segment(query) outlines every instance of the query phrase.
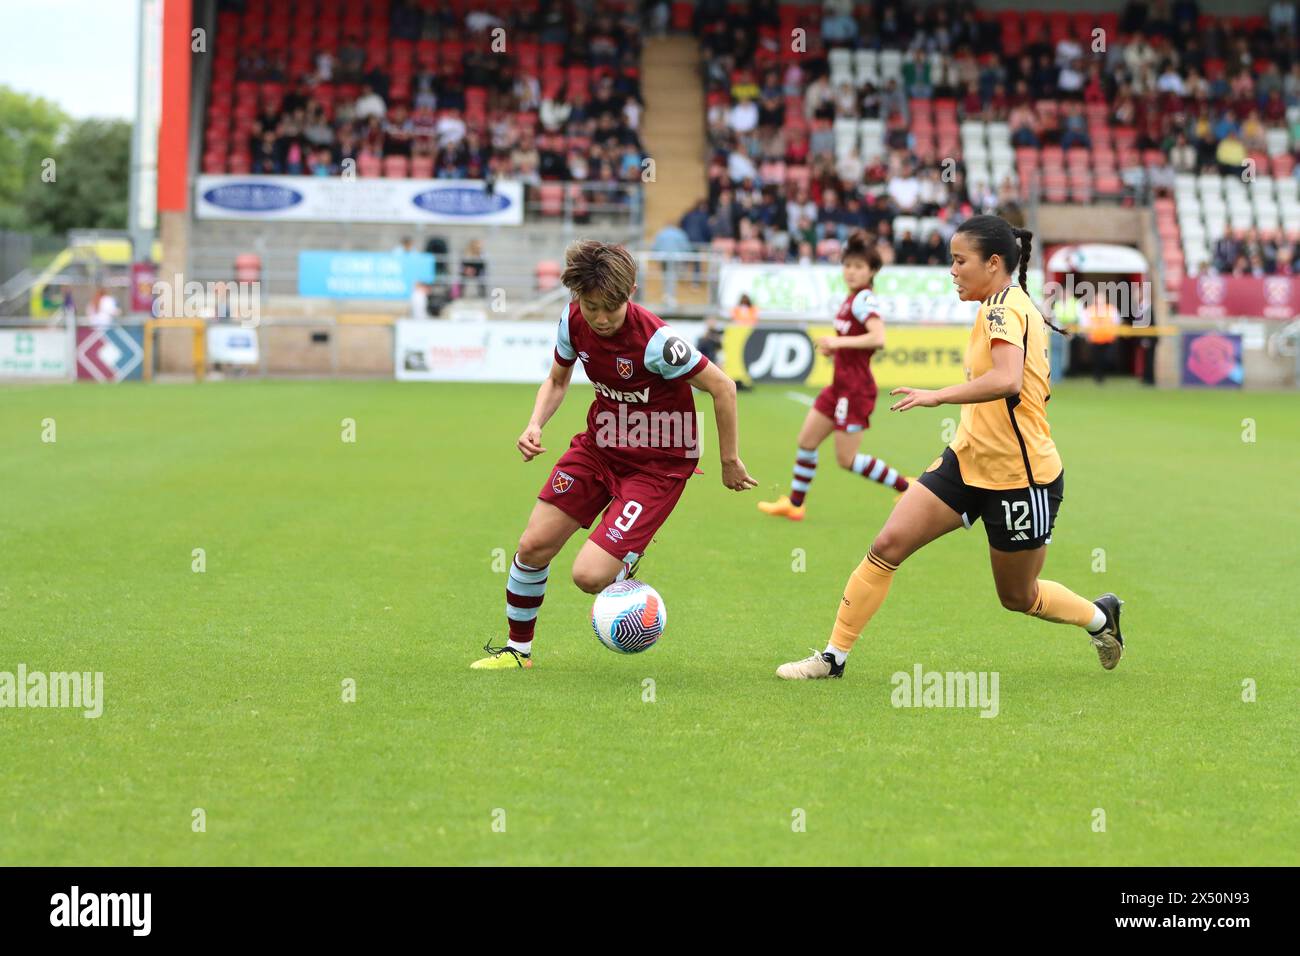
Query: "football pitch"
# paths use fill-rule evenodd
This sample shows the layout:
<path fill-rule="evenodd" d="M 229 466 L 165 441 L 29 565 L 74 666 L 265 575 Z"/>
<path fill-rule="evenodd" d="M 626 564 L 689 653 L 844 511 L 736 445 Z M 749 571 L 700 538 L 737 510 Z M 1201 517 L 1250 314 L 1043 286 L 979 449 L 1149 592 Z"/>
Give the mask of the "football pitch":
<path fill-rule="evenodd" d="M 1066 383 L 1048 407 L 1066 469 L 1065 498 L 1043 574 L 1091 597 L 1113 590 L 1123 598 L 1127 653 L 1115 672 L 1103 672 L 1083 632 L 1004 611 L 994 593 L 983 527 L 946 536 L 905 563 L 840 681 L 780 683 L 774 667 L 825 645 L 843 585 L 891 508 L 893 494 L 835 467 L 828 442 L 802 524 L 760 516 L 754 502 L 787 489 L 804 394 L 774 385 L 740 396 L 741 456 L 761 487 L 741 495 L 721 487 L 709 397 L 696 395 L 706 435 L 702 469 L 644 559 L 639 576 L 660 590 L 669 612 L 665 637 L 645 655 L 617 656 L 596 642 L 587 620 L 591 599 L 568 579 L 580 536 L 553 563 L 531 672 L 471 672 L 485 640 L 503 640 L 505 569 L 543 479 L 582 422 L 591 391 L 577 384 L 543 435 L 548 454 L 525 465 L 513 446 L 532 409 L 534 387 L 373 382 L 231 382 L 197 385 L 0 387 L 0 672 L 103 672 L 101 716 L 46 706 L 0 708 L 0 863 L 11 865 L 546 864 L 1189 865 L 1300 864 L 1297 567 L 1300 405 L 1295 394 L 1155 392 L 1127 383 Z M 890 415 L 880 406 L 862 448 L 913 475 L 938 457 L 953 406 Z M 997 673 L 997 707 L 894 707 L 896 672 Z"/>

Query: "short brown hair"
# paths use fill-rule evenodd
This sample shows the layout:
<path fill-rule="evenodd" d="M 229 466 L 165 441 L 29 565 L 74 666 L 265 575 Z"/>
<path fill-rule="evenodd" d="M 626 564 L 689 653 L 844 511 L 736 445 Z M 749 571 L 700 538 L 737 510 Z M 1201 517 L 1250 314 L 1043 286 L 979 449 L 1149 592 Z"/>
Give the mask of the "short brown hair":
<path fill-rule="evenodd" d="M 874 272 L 879 272 L 882 266 L 882 258 L 876 246 L 875 238 L 862 229 L 857 229 L 848 238 L 841 254 L 841 261 L 851 257 L 863 259 Z"/>
<path fill-rule="evenodd" d="M 574 299 L 585 298 L 610 311 L 617 309 L 630 299 L 636 280 L 637 268 L 635 260 L 624 246 L 589 239 L 575 241 L 565 251 L 565 267 L 560 280 Z"/>

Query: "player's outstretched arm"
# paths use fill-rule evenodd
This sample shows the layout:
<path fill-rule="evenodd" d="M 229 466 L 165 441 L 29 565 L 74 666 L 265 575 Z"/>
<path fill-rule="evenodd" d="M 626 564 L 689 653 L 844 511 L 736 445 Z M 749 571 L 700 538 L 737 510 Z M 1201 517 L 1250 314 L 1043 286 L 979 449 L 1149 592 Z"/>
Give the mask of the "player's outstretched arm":
<path fill-rule="evenodd" d="M 527 426 L 517 441 L 517 447 L 526 462 L 547 451 L 541 444 L 542 429 L 562 403 L 571 379 L 572 365 L 565 365 L 553 360 L 551 370 L 539 389 L 532 414 Z"/>
<path fill-rule="evenodd" d="M 1001 340 L 995 340 L 992 345 L 992 368 L 971 381 L 934 390 L 917 389 L 902 387 L 891 390 L 890 395 L 904 395 L 902 399 L 891 406 L 890 411 L 903 411 L 915 407 L 933 407 L 943 404 L 972 404 L 1000 400 L 1018 395 L 1023 385 L 1024 351 L 1017 346 Z"/>
<path fill-rule="evenodd" d="M 691 379 L 690 384 L 697 389 L 708 392 L 712 396 L 719 443 L 723 484 L 732 490 L 741 491 L 756 487 L 758 482 L 749 475 L 738 454 L 738 420 L 735 382 L 727 376 L 711 361 Z"/>

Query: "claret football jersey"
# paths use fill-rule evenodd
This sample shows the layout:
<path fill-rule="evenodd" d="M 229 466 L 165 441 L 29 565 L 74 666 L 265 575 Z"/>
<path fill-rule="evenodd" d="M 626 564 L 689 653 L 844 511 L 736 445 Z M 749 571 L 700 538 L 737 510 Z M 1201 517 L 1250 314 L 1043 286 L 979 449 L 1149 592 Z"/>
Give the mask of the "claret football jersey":
<path fill-rule="evenodd" d="M 641 467 L 653 467 L 656 462 L 679 465 L 683 458 L 699 459 L 699 432 L 690 382 L 710 361 L 690 343 L 648 310 L 629 302 L 625 322 L 613 336 L 598 336 L 582 316 L 576 300 L 565 305 L 558 327 L 554 359 L 565 366 L 580 360 L 596 394 L 587 415 L 587 432 L 611 458 Z"/>

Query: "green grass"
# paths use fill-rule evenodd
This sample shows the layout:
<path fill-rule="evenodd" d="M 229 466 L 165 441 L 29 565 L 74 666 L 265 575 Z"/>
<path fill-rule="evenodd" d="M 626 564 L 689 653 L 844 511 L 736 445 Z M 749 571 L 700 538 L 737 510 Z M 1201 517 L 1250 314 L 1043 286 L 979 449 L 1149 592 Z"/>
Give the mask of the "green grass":
<path fill-rule="evenodd" d="M 1067 474 L 1066 497 L 1044 574 L 1090 596 L 1112 589 L 1124 597 L 1129 653 L 1115 672 L 1103 672 L 1081 632 L 1005 612 L 994 596 L 983 529 L 952 534 L 908 560 L 840 682 L 783 685 L 772 669 L 825 643 L 843 584 L 891 507 L 892 494 L 823 464 L 802 525 L 762 518 L 753 502 L 786 486 L 802 406 L 777 387 L 741 397 L 742 454 L 761 489 L 741 496 L 721 487 L 712 437 L 703 466 L 641 568 L 671 610 L 667 636 L 647 654 L 624 658 L 600 647 L 586 623 L 590 599 L 568 581 L 577 538 L 554 563 L 532 673 L 470 672 L 484 639 L 502 637 L 504 574 L 493 570 L 494 548 L 509 556 L 551 464 L 580 424 L 589 393 L 579 386 L 544 435 L 550 454 L 525 466 L 513 448 L 534 394 L 528 387 L 275 382 L 103 387 L 0 388 L 0 670 L 104 671 L 104 716 L 92 721 L 71 710 L 0 709 L 0 864 L 1300 864 L 1295 554 L 1300 423 L 1295 395 L 1144 391 L 1125 383 L 1060 387 L 1050 407 Z M 1000 672 L 1000 715 L 984 720 L 972 709 L 893 709 L 889 675 L 921 663 L 926 669 Z M 863 447 L 912 472 L 939 454 L 945 409 L 878 415 Z M 340 441 L 342 418 L 356 419 L 357 443 Z M 206 573 L 191 571 L 193 548 L 206 549 Z M 206 811 L 207 832 L 191 832 L 192 809 Z M 1256 420 L 1257 442 L 1242 442 L 1242 419 Z M 1243 679 L 1257 681 L 1258 701 L 1242 702 Z M 343 679 L 356 680 L 357 702 L 341 701 Z M 45 418 L 55 419 L 57 442 L 40 441 Z M 1106 811 L 1106 833 L 1092 832 L 1094 807 Z M 791 831 L 794 808 L 806 811 L 806 832 Z M 805 550 L 806 572 L 792 572 L 793 549 Z M 492 831 L 494 809 L 505 809 L 506 832 Z M 655 702 L 642 702 L 644 679 L 655 680 Z M 1105 549 L 1106 572 L 1093 572 L 1096 548 Z"/>

